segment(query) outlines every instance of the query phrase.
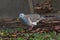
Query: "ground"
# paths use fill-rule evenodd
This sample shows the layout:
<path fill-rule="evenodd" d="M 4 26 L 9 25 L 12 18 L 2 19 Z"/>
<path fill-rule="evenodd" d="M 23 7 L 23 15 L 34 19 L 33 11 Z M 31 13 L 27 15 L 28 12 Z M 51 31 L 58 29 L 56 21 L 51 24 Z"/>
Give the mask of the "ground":
<path fill-rule="evenodd" d="M 0 40 L 60 40 L 60 33 L 57 32 L 57 30 L 60 30 L 60 26 L 59 25 L 55 25 L 55 24 L 53 26 L 49 24 L 49 25 L 44 23 L 45 24 L 41 23 L 41 22 L 36 26 L 37 28 L 34 29 L 34 27 L 32 31 L 27 31 L 27 29 L 25 29 L 25 27 L 28 27 L 25 25 L 16 20 L 16 19 L 11 20 L 9 19 L 9 21 L 2 20 L 0 21 Z M 40 27 L 42 27 L 40 28 Z M 41 28 L 43 28 L 41 29 Z M 50 22 L 49 22 L 50 23 Z M 54 22 L 53 23 L 54 23 Z M 59 22 L 58 22 L 59 23 Z M 41 24 L 40 23 L 41 23 Z M 40 24 L 40 25 L 39 24 Z M 43 25 L 42 24 L 43 24 Z M 42 25 L 42 26 L 41 25 Z M 49 26 L 50 25 L 50 26 Z M 29 27 L 29 26 L 28 26 Z M 54 28 L 53 28 L 54 27 Z M 51 28 L 52 28 L 52 29 Z M 49 29 L 49 30 L 48 30 Z"/>
<path fill-rule="evenodd" d="M 28 33 L 23 32 L 26 31 L 22 28 L 18 28 L 14 29 L 6 29 L 2 30 L 1 28 L 0 33 L 0 40 L 60 40 L 60 33 L 58 33 L 54 31 L 50 32 L 52 31 L 48 32 L 44 32 L 40 33 L 42 32 L 31 33 L 27 32 Z"/>

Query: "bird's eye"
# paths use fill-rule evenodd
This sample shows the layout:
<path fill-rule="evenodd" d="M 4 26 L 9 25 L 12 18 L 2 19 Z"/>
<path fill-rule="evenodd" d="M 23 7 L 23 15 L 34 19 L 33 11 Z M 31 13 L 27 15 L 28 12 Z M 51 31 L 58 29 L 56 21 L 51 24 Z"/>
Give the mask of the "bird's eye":
<path fill-rule="evenodd" d="M 22 16 L 21 14 L 20 16 Z"/>

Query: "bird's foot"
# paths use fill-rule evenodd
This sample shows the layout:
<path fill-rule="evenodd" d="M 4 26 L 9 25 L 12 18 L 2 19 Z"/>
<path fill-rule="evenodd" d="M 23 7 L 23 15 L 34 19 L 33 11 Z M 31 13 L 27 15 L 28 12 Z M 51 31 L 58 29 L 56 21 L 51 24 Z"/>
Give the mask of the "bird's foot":
<path fill-rule="evenodd" d="M 33 28 L 29 28 L 28 31 L 31 31 L 32 29 Z"/>
<path fill-rule="evenodd" d="M 32 31 L 33 27 L 29 27 L 28 30 L 28 31 Z"/>

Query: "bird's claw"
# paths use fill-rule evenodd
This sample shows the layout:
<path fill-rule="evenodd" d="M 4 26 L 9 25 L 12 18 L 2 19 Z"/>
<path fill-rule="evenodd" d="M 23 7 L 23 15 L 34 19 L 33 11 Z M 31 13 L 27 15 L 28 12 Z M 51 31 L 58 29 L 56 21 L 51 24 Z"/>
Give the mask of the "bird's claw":
<path fill-rule="evenodd" d="M 28 31 L 30 31 L 34 28 L 32 27 L 30 27 L 29 26 Z"/>

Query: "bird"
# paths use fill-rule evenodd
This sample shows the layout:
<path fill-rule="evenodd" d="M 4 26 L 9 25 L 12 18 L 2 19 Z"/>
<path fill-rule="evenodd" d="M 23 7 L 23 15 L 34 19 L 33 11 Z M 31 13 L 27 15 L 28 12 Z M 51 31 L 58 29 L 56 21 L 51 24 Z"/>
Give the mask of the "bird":
<path fill-rule="evenodd" d="M 38 22 L 46 18 L 42 17 L 38 14 L 28 14 L 20 13 L 19 15 L 19 19 L 25 24 L 29 26 L 28 30 L 32 30 L 32 28 L 36 25 L 37 25 Z"/>

